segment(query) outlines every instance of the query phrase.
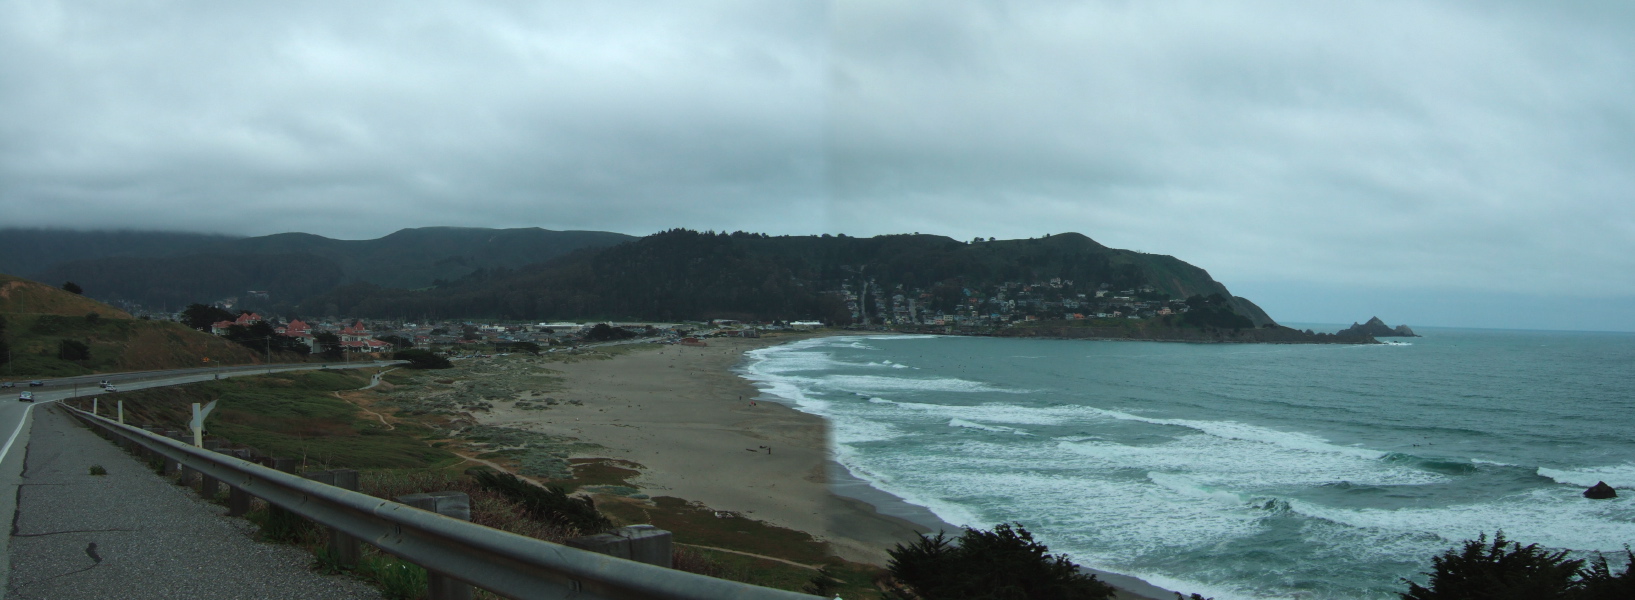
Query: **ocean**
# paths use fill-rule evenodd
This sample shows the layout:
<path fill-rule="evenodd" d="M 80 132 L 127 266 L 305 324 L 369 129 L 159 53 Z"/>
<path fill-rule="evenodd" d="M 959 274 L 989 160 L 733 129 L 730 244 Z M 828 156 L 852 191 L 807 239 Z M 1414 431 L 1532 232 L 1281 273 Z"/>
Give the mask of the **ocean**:
<path fill-rule="evenodd" d="M 1635 544 L 1635 334 L 1425 328 L 1421 336 L 1383 345 L 1234 345 L 914 336 L 854 336 L 815 338 L 749 352 L 740 370 L 769 396 L 830 421 L 835 459 L 860 480 L 952 523 L 985 528 L 1018 521 L 1052 549 L 1088 567 L 1138 577 L 1161 587 L 1228 600 L 1258 598 L 1395 598 L 1406 577 L 1422 581 L 1432 556 L 1484 533 L 1591 556 L 1598 550 L 1620 565 L 1625 544 Z M 1617 500 L 1583 499 L 1583 489 L 1603 480 L 1620 490 Z"/>

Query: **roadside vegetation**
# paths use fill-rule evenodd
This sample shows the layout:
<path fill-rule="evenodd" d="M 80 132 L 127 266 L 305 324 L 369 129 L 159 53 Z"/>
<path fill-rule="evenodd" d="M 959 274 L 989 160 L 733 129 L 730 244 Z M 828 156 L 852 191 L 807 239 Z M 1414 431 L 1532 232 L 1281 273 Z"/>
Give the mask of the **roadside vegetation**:
<path fill-rule="evenodd" d="M 722 516 L 709 507 L 672 497 L 650 498 L 635 480 L 643 466 L 617 459 L 569 458 L 572 451 L 597 448 L 574 440 L 498 427 L 477 428 L 460 417 L 472 406 L 453 403 L 443 407 L 399 400 L 403 390 L 459 388 L 459 396 L 508 394 L 521 390 L 495 388 L 483 373 L 503 367 L 503 360 L 458 361 L 455 371 L 396 369 L 382 375 L 384 390 L 363 390 L 376 370 L 318 370 L 240 377 L 161 389 L 119 393 L 128 423 L 184 431 L 194 403 L 219 402 L 207 421 L 208 437 L 255 450 L 255 455 L 297 458 L 299 472 L 349 467 L 360 471 L 360 492 L 388 499 L 419 492 L 460 491 L 471 496 L 473 522 L 554 543 L 628 524 L 653 524 L 674 534 L 676 569 L 789 590 L 837 593 L 848 599 L 880 598 L 881 568 L 834 559 L 823 542 L 804 532 L 780 528 L 737 515 Z M 314 553 L 314 569 L 329 573 L 348 572 L 373 582 L 387 598 L 413 599 L 424 587 L 425 570 L 367 547 L 362 564 L 346 570 L 327 554 L 323 529 L 260 502 L 246 517 L 259 527 L 264 540 L 299 545 Z M 525 381 L 542 393 L 553 393 L 556 380 L 546 377 Z M 532 360 L 594 360 L 606 353 L 527 359 Z M 114 410 L 111 397 L 99 403 L 104 416 Z M 89 410 L 90 398 L 81 398 L 75 405 Z M 225 490 L 209 501 L 226 503 Z"/>
<path fill-rule="evenodd" d="M 0 274 L 0 365 L 0 379 L 58 377 L 110 372 L 199 367 L 220 364 L 249 364 L 259 362 L 265 354 L 192 329 L 179 323 L 138 319 L 123 311 L 57 287 Z"/>

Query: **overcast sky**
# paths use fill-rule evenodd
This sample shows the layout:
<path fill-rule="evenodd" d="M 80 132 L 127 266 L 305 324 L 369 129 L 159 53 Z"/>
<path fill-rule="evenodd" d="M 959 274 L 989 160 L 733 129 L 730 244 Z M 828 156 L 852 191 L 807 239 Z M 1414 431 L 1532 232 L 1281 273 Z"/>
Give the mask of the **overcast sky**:
<path fill-rule="evenodd" d="M 1393 324 L 1635 330 L 1635 29 L 1635 4 L 1504 2 L 801 2 L 119 3 L 10 0 L 0 4 L 0 226 L 161 229 L 258 235 L 295 230 L 354 240 L 429 225 L 608 230 L 641 235 L 672 227 L 794 234 L 916 232 L 1009 239 L 1076 230 L 1111 246 L 1173 255 L 1200 266 L 1283 321 L 1354 321 L 1378 313 Z"/>

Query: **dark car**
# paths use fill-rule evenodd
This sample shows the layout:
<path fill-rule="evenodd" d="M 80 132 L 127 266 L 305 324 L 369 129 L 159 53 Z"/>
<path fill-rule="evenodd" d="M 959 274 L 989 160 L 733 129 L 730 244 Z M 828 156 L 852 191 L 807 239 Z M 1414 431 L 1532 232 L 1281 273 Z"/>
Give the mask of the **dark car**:
<path fill-rule="evenodd" d="M 29 387 L 40 387 L 44 385 L 43 381 L 37 380 L 33 380 L 28 383 Z"/>
<path fill-rule="evenodd" d="M 19 394 L 19 401 L 33 402 L 34 398 L 32 392 L 28 391 L 24 391 Z"/>

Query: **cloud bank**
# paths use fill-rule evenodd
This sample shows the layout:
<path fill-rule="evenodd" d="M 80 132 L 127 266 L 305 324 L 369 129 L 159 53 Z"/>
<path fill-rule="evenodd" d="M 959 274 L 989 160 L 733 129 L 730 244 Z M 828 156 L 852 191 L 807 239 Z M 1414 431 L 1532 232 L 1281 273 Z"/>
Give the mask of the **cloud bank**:
<path fill-rule="evenodd" d="M 596 229 L 641 234 L 676 226 L 794 234 L 926 232 L 963 238 L 1081 231 L 1109 245 L 1180 256 L 1236 287 L 1278 290 L 1402 290 L 1619 299 L 1635 293 L 1635 77 L 1635 9 L 1624 3 L 1366 2 L 928 2 L 498 3 L 94 4 L 19 0 L 0 9 L 0 222 L 16 226 L 151 228 L 257 234 L 296 230 L 356 239 L 423 225 Z"/>

